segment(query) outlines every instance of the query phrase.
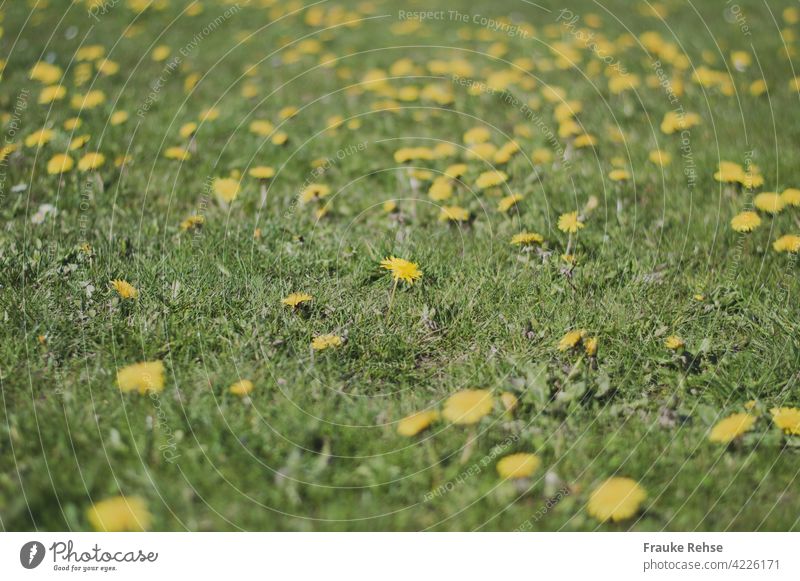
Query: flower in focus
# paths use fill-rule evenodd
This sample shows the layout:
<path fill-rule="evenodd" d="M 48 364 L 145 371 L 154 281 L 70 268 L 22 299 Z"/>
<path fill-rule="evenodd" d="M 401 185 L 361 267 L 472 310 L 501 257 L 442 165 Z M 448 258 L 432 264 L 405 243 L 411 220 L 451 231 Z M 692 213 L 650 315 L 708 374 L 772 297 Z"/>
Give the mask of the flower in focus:
<path fill-rule="evenodd" d="M 508 479 L 529 478 L 537 469 L 541 463 L 540 458 L 534 454 L 528 453 L 516 453 L 504 457 L 497 463 L 496 467 L 498 474 L 503 478 Z"/>
<path fill-rule="evenodd" d="M 145 502 L 142 498 L 134 496 L 130 497 L 119 496 L 107 499 L 94 504 L 87 512 L 87 517 L 93 529 L 98 532 L 141 532 L 150 529 L 152 519 Z"/>
<path fill-rule="evenodd" d="M 412 414 L 400 420 L 398 424 L 397 431 L 398 435 L 409 437 L 414 436 L 426 429 L 435 421 L 438 419 L 439 415 L 437 411 L 433 410 L 428 410 Z"/>
<path fill-rule="evenodd" d="M 163 390 L 164 384 L 164 364 L 160 361 L 152 361 L 138 363 L 127 366 L 121 369 L 117 373 L 117 383 L 120 390 L 125 393 L 133 391 L 138 391 L 141 395 L 150 392 L 159 392 Z"/>
<path fill-rule="evenodd" d="M 309 294 L 301 292 L 296 292 L 288 295 L 282 299 L 282 304 L 295 309 L 307 303 L 312 301 L 313 297 Z"/>
<path fill-rule="evenodd" d="M 341 346 L 343 343 L 342 337 L 334 334 L 323 334 L 313 338 L 311 345 L 315 351 L 320 351 Z"/>
<path fill-rule="evenodd" d="M 720 421 L 714 426 L 709 434 L 709 440 L 712 442 L 723 443 L 728 444 L 751 429 L 755 423 L 756 417 L 746 413 L 735 413 Z"/>
<path fill-rule="evenodd" d="M 493 398 L 491 392 L 487 390 L 462 390 L 452 395 L 446 402 L 443 412 L 443 416 L 449 421 L 455 424 L 463 425 L 470 424 L 475 424 L 492 411 L 493 405 Z"/>
<path fill-rule="evenodd" d="M 734 230 L 741 233 L 751 232 L 761 224 L 761 219 L 756 212 L 748 211 L 743 211 L 736 215 L 731 221 L 731 225 Z"/>
<path fill-rule="evenodd" d="M 587 510 L 590 515 L 602 522 L 610 520 L 616 522 L 630 518 L 638 512 L 641 504 L 647 497 L 647 492 L 635 480 L 624 477 L 612 477 L 600 484 L 591 494 L 587 506 Z"/>
<path fill-rule="evenodd" d="M 113 280 L 110 283 L 119 296 L 124 299 L 134 299 L 138 298 L 138 290 L 132 285 L 124 280 L 119 279 Z"/>
<path fill-rule="evenodd" d="M 793 407 L 782 407 L 770 409 L 775 425 L 787 434 L 794 435 L 800 435 L 800 409 Z"/>
<path fill-rule="evenodd" d="M 381 261 L 380 266 L 384 269 L 390 271 L 395 282 L 399 281 L 403 281 L 411 285 L 417 280 L 421 278 L 423 274 L 417 264 L 401 258 L 389 257 Z"/>
<path fill-rule="evenodd" d="M 558 222 L 558 229 L 564 232 L 572 234 L 576 233 L 586 225 L 579 219 L 577 212 L 570 212 L 560 215 Z"/>

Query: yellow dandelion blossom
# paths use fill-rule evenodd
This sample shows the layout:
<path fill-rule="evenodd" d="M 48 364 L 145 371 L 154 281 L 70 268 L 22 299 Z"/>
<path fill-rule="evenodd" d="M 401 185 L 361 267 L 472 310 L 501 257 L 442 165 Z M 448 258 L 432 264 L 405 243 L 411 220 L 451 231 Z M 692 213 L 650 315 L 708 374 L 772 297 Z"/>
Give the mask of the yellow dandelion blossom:
<path fill-rule="evenodd" d="M 57 100 L 61 100 L 66 96 L 67 90 L 63 85 L 54 85 L 43 88 L 40 93 L 38 101 L 39 104 L 44 105 L 50 104 Z"/>
<path fill-rule="evenodd" d="M 558 228 L 563 232 L 572 234 L 576 233 L 586 225 L 579 219 L 577 212 L 570 212 L 560 215 L 558 222 Z"/>
<path fill-rule="evenodd" d="M 476 180 L 475 185 L 477 188 L 482 190 L 488 188 L 497 186 L 503 184 L 508 180 L 508 176 L 505 172 L 498 170 L 491 170 L 480 174 Z"/>
<path fill-rule="evenodd" d="M 756 208 L 764 212 L 771 214 L 778 214 L 783 210 L 785 203 L 781 195 L 773 192 L 765 192 L 757 195 L 753 198 L 753 203 Z"/>
<path fill-rule="evenodd" d="M 462 390 L 449 397 L 445 404 L 443 412 L 443 417 L 452 423 L 461 425 L 474 424 L 478 422 L 492 411 L 494 402 L 491 392 L 487 390 Z"/>
<path fill-rule="evenodd" d="M 434 410 L 429 410 L 412 414 L 400 420 L 397 429 L 397 433 L 402 436 L 410 437 L 414 436 L 428 428 L 431 424 L 439 418 L 438 412 Z"/>
<path fill-rule="evenodd" d="M 733 183 L 741 181 L 746 173 L 740 164 L 728 161 L 721 161 L 718 166 L 718 170 L 714 175 L 714 180 L 724 183 Z"/>
<path fill-rule="evenodd" d="M 649 152 L 648 157 L 650 162 L 657 165 L 661 167 L 665 167 L 670 165 L 672 159 L 671 155 L 667 152 L 660 150 L 656 149 Z"/>
<path fill-rule="evenodd" d="M 138 391 L 141 395 L 150 392 L 159 392 L 163 390 L 164 386 L 164 364 L 160 361 L 152 361 L 133 364 L 120 369 L 117 373 L 117 383 L 120 390 L 125 393 L 133 391 Z"/>
<path fill-rule="evenodd" d="M 134 496 L 128 497 L 119 496 L 107 499 L 94 504 L 87 512 L 87 517 L 93 529 L 98 532 L 140 532 L 148 530 L 151 525 L 152 518 L 148 510 L 144 499 Z"/>
<path fill-rule="evenodd" d="M 770 409 L 775 425 L 787 434 L 794 435 L 800 435 L 800 409 L 793 407 L 782 407 Z"/>
<path fill-rule="evenodd" d="M 461 163 L 459 164 L 454 164 L 447 167 L 444 172 L 444 176 L 451 179 L 457 179 L 464 175 L 468 169 L 468 165 Z"/>
<path fill-rule="evenodd" d="M 309 184 L 300 194 L 300 201 L 305 204 L 325 197 L 329 195 L 331 191 L 327 185 L 321 184 Z"/>
<path fill-rule="evenodd" d="M 504 213 L 508 212 L 511 208 L 515 207 L 518 203 L 524 199 L 522 195 L 518 194 L 512 194 L 501 199 L 498 205 L 498 211 Z"/>
<path fill-rule="evenodd" d="M 205 217 L 201 215 L 192 215 L 187 218 L 181 222 L 180 227 L 181 231 L 187 231 L 196 229 L 202 226 L 205 222 Z"/>
<path fill-rule="evenodd" d="M 55 135 L 55 132 L 51 129 L 44 128 L 30 134 L 25 138 L 24 143 L 26 147 L 41 147 L 51 141 Z"/>
<path fill-rule="evenodd" d="M 320 351 L 341 346 L 343 343 L 343 338 L 334 334 L 322 334 L 324 335 L 319 335 L 313 338 L 311 345 L 315 351 Z"/>
<path fill-rule="evenodd" d="M 174 147 L 170 147 L 164 150 L 164 157 L 168 159 L 179 160 L 184 161 L 190 159 L 191 155 L 189 151 L 182 147 L 176 146 Z"/>
<path fill-rule="evenodd" d="M 714 426 L 710 432 L 708 438 L 712 442 L 728 444 L 751 429 L 755 423 L 757 418 L 755 416 L 745 413 L 735 413 L 720 421 Z"/>
<path fill-rule="evenodd" d="M 417 264 L 401 258 L 392 257 L 384 258 L 380 264 L 381 268 L 390 271 L 395 281 L 403 281 L 411 285 L 417 280 L 424 276 Z"/>
<path fill-rule="evenodd" d="M 511 413 L 517 408 L 519 401 L 517 397 L 512 393 L 507 391 L 502 393 L 500 398 L 503 405 L 507 412 Z"/>
<path fill-rule="evenodd" d="M 449 179 L 445 177 L 438 177 L 433 182 L 428 190 L 428 194 L 433 201 L 444 201 L 452 197 L 453 191 L 452 185 Z"/>
<path fill-rule="evenodd" d="M 610 520 L 616 522 L 631 518 L 638 512 L 641 505 L 647 497 L 646 491 L 635 480 L 624 477 L 612 477 L 600 484 L 591 494 L 587 506 L 587 510 L 590 515 L 600 521 L 604 522 Z"/>
<path fill-rule="evenodd" d="M 584 341 L 584 346 L 585 352 L 588 356 L 592 357 L 596 357 L 598 348 L 599 341 L 599 337 L 593 337 Z"/>
<path fill-rule="evenodd" d="M 800 206 L 800 189 L 788 188 L 781 193 L 781 197 L 783 201 L 785 206 L 791 205 L 796 207 Z"/>
<path fill-rule="evenodd" d="M 219 199 L 226 203 L 230 203 L 235 200 L 239 192 L 240 184 L 237 179 L 229 178 L 216 178 L 213 183 L 214 190 Z"/>
<path fill-rule="evenodd" d="M 252 177 L 263 180 L 270 179 L 275 176 L 275 172 L 274 168 L 267 166 L 257 166 L 250 169 L 248 173 Z"/>
<path fill-rule="evenodd" d="M 567 351 L 576 347 L 583 339 L 587 334 L 585 330 L 581 329 L 578 329 L 567 332 L 560 340 L 557 346 L 559 351 Z"/>
<path fill-rule="evenodd" d="M 777 239 L 773 244 L 774 251 L 783 252 L 796 253 L 800 252 L 800 236 L 796 235 L 784 235 Z"/>
<path fill-rule="evenodd" d="M 736 231 L 742 233 L 750 232 L 756 229 L 761 223 L 761 219 L 756 212 L 748 211 L 743 211 L 732 218 L 731 223 L 732 228 Z"/>
<path fill-rule="evenodd" d="M 624 181 L 630 179 L 630 175 L 628 171 L 623 169 L 615 169 L 608 173 L 609 179 L 613 181 Z"/>
<path fill-rule="evenodd" d="M 74 166 L 74 161 L 69 155 L 63 154 L 56 154 L 48 161 L 47 168 L 47 173 L 51 175 L 59 175 L 71 171 Z"/>
<path fill-rule="evenodd" d="M 667 337 L 664 343 L 666 348 L 675 351 L 682 350 L 685 346 L 685 341 L 680 337 L 676 335 L 672 335 Z"/>
<path fill-rule="evenodd" d="M 126 299 L 134 299 L 138 298 L 138 290 L 132 285 L 125 280 L 117 279 L 110 282 L 111 285 L 121 298 Z"/>
<path fill-rule="evenodd" d="M 543 236 L 537 233 L 531 232 L 522 232 L 513 236 L 511 240 L 511 245 L 522 246 L 531 246 L 537 244 L 541 244 L 544 240 Z"/>
<path fill-rule="evenodd" d="M 245 396 L 251 393 L 254 389 L 254 385 L 252 381 L 245 379 L 234 383 L 228 389 L 229 393 L 239 396 Z"/>
<path fill-rule="evenodd" d="M 541 463 L 540 458 L 534 454 L 528 453 L 517 453 L 506 456 L 499 460 L 496 466 L 496 470 L 500 476 L 505 479 L 510 479 L 529 478 L 537 469 Z"/>
<path fill-rule="evenodd" d="M 445 206 L 441 208 L 438 220 L 442 222 L 450 221 L 455 222 L 467 222 L 470 218 L 470 212 L 466 209 L 459 206 Z"/>
<path fill-rule="evenodd" d="M 97 169 L 105 163 L 105 156 L 101 153 L 96 152 L 92 153 L 88 153 L 81 158 L 78 162 L 78 170 L 83 172 Z"/>
<path fill-rule="evenodd" d="M 289 307 L 293 308 L 297 308 L 313 300 L 313 298 L 311 294 L 300 292 L 296 292 L 288 295 L 282 299 L 282 304 Z"/>

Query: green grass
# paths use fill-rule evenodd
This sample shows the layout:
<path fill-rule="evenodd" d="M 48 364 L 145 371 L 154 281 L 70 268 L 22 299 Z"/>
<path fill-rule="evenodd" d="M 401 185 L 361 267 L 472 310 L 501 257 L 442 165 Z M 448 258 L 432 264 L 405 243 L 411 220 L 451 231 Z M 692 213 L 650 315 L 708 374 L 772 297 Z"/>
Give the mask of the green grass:
<path fill-rule="evenodd" d="M 6 3 L 0 55 L 8 60 L 0 89 L 5 138 L 16 118 L 16 142 L 45 125 L 57 129 L 54 140 L 39 150 L 23 146 L 3 163 L 0 241 L 0 388 L 0 526 L 4 530 L 86 530 L 91 502 L 122 493 L 146 498 L 155 530 L 799 530 L 798 440 L 778 433 L 767 409 L 798 404 L 798 264 L 770 247 L 778 236 L 799 231 L 798 210 L 789 208 L 746 237 L 731 231 L 729 219 L 751 203 L 752 195 L 713 181 L 719 160 L 757 163 L 765 178 L 764 192 L 800 186 L 798 97 L 769 6 L 755 1 L 739 2 L 751 34 L 724 20 L 719 5 L 691 9 L 680 0 L 661 2 L 672 10 L 665 23 L 623 3 L 573 2 L 575 15 L 600 14 L 606 38 L 654 30 L 681 47 L 693 66 L 724 70 L 731 49 L 752 51 L 754 65 L 733 75 L 735 97 L 692 83 L 690 74 L 663 67 L 686 81 L 679 105 L 702 116 L 682 152 L 680 135 L 663 135 L 658 125 L 673 105 L 661 87 L 647 85 L 653 62 L 637 43 L 614 57 L 643 81 L 638 90 L 610 95 L 603 70 L 591 72 L 589 50 L 576 68 L 538 70 L 551 53 L 558 3 L 503 2 L 455 4 L 462 13 L 524 19 L 536 26 L 536 35 L 462 39 L 458 30 L 487 31 L 478 24 L 435 20 L 407 37 L 390 34 L 400 11 L 425 9 L 421 2 L 375 2 L 374 20 L 321 32 L 305 23 L 303 10 L 280 21 L 257 2 L 244 3 L 199 41 L 138 117 L 165 65 L 148 56 L 157 44 L 185 47 L 227 8 L 209 0 L 199 16 L 180 15 L 183 2 L 137 16 L 121 1 L 93 20 L 82 4 L 31 11 L 29 2 Z M 415 191 L 392 153 L 401 147 L 453 142 L 460 151 L 450 159 L 411 163 L 438 172 L 463 158 L 462 133 L 485 123 L 496 146 L 508 141 L 519 123 L 535 128 L 507 169 L 510 189 L 526 198 L 509 217 L 496 212 L 498 197 L 457 187 L 456 200 L 475 214 L 470 226 L 443 225 L 424 185 Z M 515 392 L 521 403 L 513 417 L 496 410 L 476 427 L 477 442 L 467 463 L 459 460 L 471 429 L 440 422 L 413 439 L 397 436 L 396 421 L 466 387 Z M 496 94 L 469 95 L 465 88 L 424 68 L 429 60 L 467 59 L 477 80 L 511 65 L 485 53 L 497 41 L 508 45 L 507 59 L 534 57 L 537 88 L 508 88 L 521 103 L 539 97 L 542 107 L 530 116 Z M 395 88 L 439 82 L 452 87 L 455 101 L 445 108 L 414 100 L 395 112 L 374 112 L 371 105 L 387 97 L 349 90 L 372 68 L 388 68 L 405 56 L 421 68 L 420 77 L 390 81 Z M 91 88 L 104 90 L 107 102 L 80 115 L 91 146 L 106 155 L 100 184 L 73 171 L 60 179 L 46 173 L 46 162 L 68 144 L 69 97 Z M 541 146 L 554 150 L 554 105 L 540 98 L 545 85 L 559 86 L 584 105 L 577 121 L 598 139 L 596 150 L 569 150 L 569 162 L 532 169 L 526 155 Z M 635 478 L 649 495 L 636 519 L 600 525 L 584 510 L 591 488 L 613 474 Z M 155 358 L 167 365 L 166 389 L 154 397 L 122 394 L 114 383 L 117 368 Z M 756 399 L 760 418 L 752 432 L 729 448 L 707 441 L 711 426 Z M 74 52 L 82 45 L 102 44 L 121 70 L 74 88 Z M 591 194 L 600 200 L 577 239 L 578 266 L 570 272 L 561 260 L 567 237 L 555 227 L 559 214 L 583 208 Z M 37 105 L 41 85 L 27 78 L 31 66 L 44 57 L 65 69 L 66 101 Z M 353 78 L 317 66 L 319 54 L 284 65 L 281 44 L 317 37 Z M 493 466 L 502 454 L 535 451 L 543 465 L 528 483 L 502 482 Z M 377 263 L 389 254 L 413 259 L 425 273 L 417 285 L 399 287 L 389 314 L 390 281 Z M 163 158 L 163 148 L 184 144 L 178 128 L 214 105 L 222 115 L 198 128 L 194 157 L 183 163 Z M 272 120 L 289 104 L 302 111 L 280 127 L 291 139 L 282 149 L 246 130 L 252 119 Z M 600 337 L 597 362 L 555 349 L 562 334 L 578 327 Z M 332 186 L 331 214 L 320 220 L 295 200 L 304 183 L 314 181 Z M 208 181 L 233 171 L 244 173 L 242 193 L 229 209 L 216 202 Z M 524 228 L 542 233 L 549 255 L 523 254 L 508 241 Z M 245 171 L 256 164 L 279 169 L 260 211 L 258 184 Z M 348 338 L 341 349 L 311 354 L 312 336 L 335 332 Z M 314 294 L 313 307 L 296 314 L 280 304 L 294 290 Z M 135 303 L 122 303 L 108 285 L 121 277 L 141 291 Z M 619 155 L 636 178 L 620 185 L 606 178 Z M 227 387 L 242 377 L 257 385 L 250 401 L 227 394 Z M 681 335 L 691 355 L 680 359 L 663 346 L 669 334 Z M 324 131 L 333 114 L 361 120 L 361 128 Z M 646 159 L 654 147 L 672 153 L 673 163 L 662 171 Z M 198 232 L 180 232 L 179 222 L 195 212 L 206 217 Z M 468 187 L 491 163 L 472 160 L 464 182 Z M 764 75 L 770 96 L 752 97 L 746 87 Z M 315 181 L 311 162 L 326 156 L 336 161 Z M 41 225 L 30 220 L 42 203 L 58 207 Z M 109 126 L 109 114 L 120 109 L 131 113 L 126 125 Z M 800 33 L 771 2 L 777 26 Z M 541 510 L 563 485 L 570 491 L 553 509 Z M 188 95 L 183 81 L 194 71 L 205 76 Z M 113 158 L 127 153 L 133 160 L 123 172 L 113 167 Z M 255 98 L 240 96 L 248 79 L 259 87 Z M 121 34 L 133 19 L 142 32 L 133 39 Z M 400 215 L 387 215 L 380 205 L 397 199 Z M 616 144 L 607 128 L 623 129 L 627 141 Z M 264 59 L 252 78 L 241 72 Z"/>

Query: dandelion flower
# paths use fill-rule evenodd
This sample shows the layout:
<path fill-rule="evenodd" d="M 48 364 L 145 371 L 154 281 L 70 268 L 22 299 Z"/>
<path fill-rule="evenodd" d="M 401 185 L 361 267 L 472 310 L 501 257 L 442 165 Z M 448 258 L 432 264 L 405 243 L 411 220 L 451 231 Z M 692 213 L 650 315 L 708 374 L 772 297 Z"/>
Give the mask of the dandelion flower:
<path fill-rule="evenodd" d="M 229 393 L 240 396 L 245 396 L 251 393 L 254 389 L 254 385 L 252 381 L 244 379 L 234 383 L 228 389 Z"/>
<path fill-rule="evenodd" d="M 282 299 L 282 304 L 295 309 L 307 303 L 312 301 L 313 297 L 309 294 L 301 292 L 296 292 L 290 294 Z"/>
<path fill-rule="evenodd" d="M 119 279 L 113 280 L 110 283 L 119 296 L 124 299 L 134 299 L 138 298 L 138 290 L 132 285 L 124 280 Z"/>
<path fill-rule="evenodd" d="M 530 232 L 522 232 L 513 236 L 511 240 L 511 245 L 522 246 L 531 246 L 535 244 L 541 244 L 544 240 L 541 234 Z"/>
<path fill-rule="evenodd" d="M 650 162 L 657 165 L 661 167 L 665 167 L 670 165 L 672 159 L 671 155 L 667 152 L 660 150 L 656 149 L 649 152 L 648 157 Z"/>
<path fill-rule="evenodd" d="M 781 198 L 785 205 L 800 206 L 800 189 L 788 188 L 781 193 Z"/>
<path fill-rule="evenodd" d="M 505 479 L 510 479 L 529 478 L 537 469 L 541 463 L 540 458 L 534 454 L 528 453 L 516 453 L 504 457 L 497 463 L 496 468 L 499 475 Z"/>
<path fill-rule="evenodd" d="M 685 341 L 681 337 L 674 335 L 667 337 L 664 343 L 666 348 L 675 351 L 682 350 L 685 346 Z"/>
<path fill-rule="evenodd" d="M 501 394 L 501 402 L 506 410 L 507 412 L 511 413 L 517 408 L 519 401 L 517 397 L 513 393 L 506 391 Z"/>
<path fill-rule="evenodd" d="M 599 339 L 598 337 L 593 337 L 584 341 L 584 349 L 587 356 L 591 357 L 595 357 L 597 354 Z"/>
<path fill-rule="evenodd" d="M 751 429 L 755 423 L 757 418 L 755 416 L 745 413 L 735 413 L 720 421 L 713 427 L 708 436 L 711 442 L 728 444 Z"/>
<path fill-rule="evenodd" d="M 498 205 L 498 210 L 503 213 L 507 212 L 514 207 L 521 201 L 523 200 L 523 196 L 519 194 L 512 194 L 501 199 Z"/>
<path fill-rule="evenodd" d="M 558 228 L 563 232 L 572 234 L 576 233 L 586 225 L 579 219 L 577 212 L 570 212 L 560 215 L 558 222 Z"/>
<path fill-rule="evenodd" d="M 467 222 L 470 218 L 470 212 L 466 209 L 459 206 L 445 206 L 441 208 L 438 220 L 442 222 L 452 221 L 453 222 Z"/>
<path fill-rule="evenodd" d="M 392 256 L 381 260 L 380 267 L 391 272 L 393 278 L 396 282 L 401 280 L 411 285 L 417 280 L 421 278 L 423 274 L 417 264 L 401 258 L 397 258 Z"/>
<path fill-rule="evenodd" d="M 794 235 L 784 235 L 777 239 L 773 244 L 774 251 L 783 252 L 796 253 L 800 252 L 800 236 Z"/>
<path fill-rule="evenodd" d="M 164 384 L 164 364 L 160 361 L 152 361 L 133 364 L 120 369 L 117 374 L 117 383 L 120 390 L 125 393 L 133 391 L 138 391 L 141 395 L 150 392 L 159 392 L 163 390 Z"/>
<path fill-rule="evenodd" d="M 428 194 L 433 201 L 444 201 L 452 197 L 453 191 L 452 185 L 449 179 L 445 177 L 440 177 L 435 179 L 428 190 Z"/>
<path fill-rule="evenodd" d="M 141 532 L 150 529 L 152 519 L 144 499 L 134 496 L 130 497 L 119 496 L 106 499 L 95 504 L 87 511 L 87 517 L 93 529 L 98 532 Z"/>
<path fill-rule="evenodd" d="M 754 197 L 753 202 L 756 208 L 762 211 L 773 215 L 781 212 L 786 204 L 780 194 L 772 192 L 765 192 L 759 194 Z"/>
<path fill-rule="evenodd" d="M 252 177 L 263 180 L 270 179 L 275 176 L 275 172 L 274 168 L 267 166 L 257 166 L 250 169 L 248 173 Z"/>
<path fill-rule="evenodd" d="M 593 517 L 603 522 L 610 520 L 616 522 L 630 518 L 638 512 L 641 504 L 647 497 L 647 492 L 635 480 L 624 477 L 613 477 L 604 481 L 592 492 L 587 505 L 587 511 Z"/>
<path fill-rule="evenodd" d="M 610 180 L 619 182 L 620 181 L 625 181 L 631 178 L 629 172 L 623 169 L 613 169 L 608 175 Z"/>
<path fill-rule="evenodd" d="M 182 147 L 176 146 L 165 149 L 164 153 L 164 157 L 168 159 L 178 160 L 183 161 L 188 160 L 191 156 L 190 152 Z"/>
<path fill-rule="evenodd" d="M 397 429 L 397 433 L 402 436 L 410 437 L 414 436 L 428 428 L 431 424 L 439 418 L 439 412 L 432 410 L 413 413 L 399 421 Z"/>
<path fill-rule="evenodd" d="M 491 412 L 493 407 L 493 398 L 491 392 L 487 390 L 462 390 L 449 397 L 445 404 L 443 415 L 447 420 L 455 424 L 464 425 L 477 423 L 485 416 Z"/>
<path fill-rule="evenodd" d="M 74 166 L 74 161 L 69 155 L 63 154 L 56 154 L 48 161 L 47 168 L 47 173 L 51 175 L 59 175 L 71 171 Z"/>
<path fill-rule="evenodd" d="M 187 218 L 181 222 L 180 227 L 181 231 L 187 231 L 196 229 L 201 227 L 205 222 L 205 217 L 201 215 L 192 215 Z"/>
<path fill-rule="evenodd" d="M 105 162 L 105 156 L 101 153 L 95 152 L 93 153 L 88 153 L 81 158 L 78 163 L 78 170 L 83 172 L 96 169 L 102 166 Z"/>
<path fill-rule="evenodd" d="M 214 181 L 214 189 L 217 196 L 223 201 L 227 203 L 234 201 L 238 194 L 240 185 L 238 180 L 231 178 L 216 178 Z"/>
<path fill-rule="evenodd" d="M 748 211 L 743 211 L 736 215 L 731 221 L 731 225 L 734 230 L 741 233 L 751 232 L 757 228 L 761 223 L 761 219 L 756 212 Z"/>
<path fill-rule="evenodd" d="M 334 334 L 325 334 L 314 337 L 311 344 L 312 348 L 316 351 L 322 351 L 327 349 L 339 347 L 343 344 L 343 338 Z"/>
<path fill-rule="evenodd" d="M 51 129 L 44 128 L 30 134 L 25 138 L 24 143 L 26 147 L 41 147 L 51 141 L 55 134 L 55 132 Z"/>
<path fill-rule="evenodd" d="M 800 435 L 800 409 L 796 408 L 782 407 L 780 408 L 774 408 L 770 410 L 775 425 L 787 434 L 796 435 Z"/>
<path fill-rule="evenodd" d="M 476 180 L 475 185 L 477 188 L 481 190 L 500 185 L 504 183 L 508 180 L 508 176 L 505 172 L 497 170 L 492 170 L 480 174 Z"/>
<path fill-rule="evenodd" d="M 331 190 L 327 185 L 321 184 L 310 184 L 301 192 L 300 197 L 301 202 L 305 204 L 325 197 L 329 195 Z"/>
<path fill-rule="evenodd" d="M 468 165 L 461 163 L 451 165 L 444 170 L 444 176 L 451 179 L 457 179 L 464 175 L 468 169 Z"/>
<path fill-rule="evenodd" d="M 557 347 L 559 351 L 567 351 L 576 347 L 583 339 L 586 335 L 586 331 L 582 329 L 567 332 L 560 340 Z"/>

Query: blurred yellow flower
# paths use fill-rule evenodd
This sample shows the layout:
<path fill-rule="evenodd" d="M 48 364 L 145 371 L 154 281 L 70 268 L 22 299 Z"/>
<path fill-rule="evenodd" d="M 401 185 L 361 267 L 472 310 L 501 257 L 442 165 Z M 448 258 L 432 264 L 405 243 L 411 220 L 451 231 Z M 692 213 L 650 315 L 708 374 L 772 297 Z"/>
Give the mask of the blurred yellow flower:
<path fill-rule="evenodd" d="M 151 516 L 148 510 L 144 499 L 134 496 L 128 497 L 119 496 L 106 499 L 95 504 L 87 511 L 87 517 L 93 529 L 99 532 L 140 532 L 148 530 L 151 526 Z"/>
<path fill-rule="evenodd" d="M 674 350 L 674 351 L 681 350 L 685 347 L 685 342 L 681 337 L 674 335 L 667 337 L 664 343 L 667 349 Z"/>
<path fill-rule="evenodd" d="M 773 244 L 774 251 L 783 252 L 796 253 L 800 252 L 800 236 L 796 235 L 784 235 L 777 239 Z"/>
<path fill-rule="evenodd" d="M 490 391 L 486 390 L 462 390 L 449 397 L 445 404 L 443 415 L 445 419 L 455 424 L 464 425 L 477 423 L 485 416 L 491 412 L 493 407 L 493 397 Z"/>
<path fill-rule="evenodd" d="M 325 335 L 320 335 L 313 338 L 311 346 L 316 351 L 320 351 L 341 346 L 343 343 L 342 337 L 334 334 L 323 334 Z"/>
<path fill-rule="evenodd" d="M 567 351 L 576 347 L 583 339 L 587 335 L 586 331 L 582 329 L 568 331 L 560 340 L 557 347 L 559 351 Z"/>
<path fill-rule="evenodd" d="M 130 365 L 118 370 L 117 375 L 117 383 L 120 390 L 125 393 L 133 391 L 138 391 L 141 395 L 150 392 L 159 392 L 163 390 L 164 386 L 164 364 L 160 361 L 152 361 L 150 362 L 143 362 Z"/>
<path fill-rule="evenodd" d="M 544 239 L 540 234 L 531 232 L 522 232 L 513 236 L 511 240 L 511 245 L 522 246 L 530 246 L 536 244 L 541 244 Z"/>
<path fill-rule="evenodd" d="M 397 431 L 399 435 L 409 437 L 414 436 L 426 429 L 435 421 L 439 418 L 439 412 L 432 410 L 428 410 L 412 414 L 400 420 L 398 424 Z"/>
<path fill-rule="evenodd" d="M 759 194 L 754 197 L 753 202 L 756 208 L 764 212 L 771 214 L 778 214 L 783 210 L 785 203 L 781 195 L 773 192 L 765 192 Z"/>
<path fill-rule="evenodd" d="M 56 154 L 48 161 L 47 168 L 47 173 L 51 175 L 57 175 L 69 172 L 74 166 L 74 161 L 69 155 L 63 154 Z"/>
<path fill-rule="evenodd" d="M 800 409 L 793 407 L 782 407 L 770 409 L 775 425 L 787 434 L 796 435 L 800 435 Z"/>
<path fill-rule="evenodd" d="M 226 203 L 230 203 L 235 200 L 239 192 L 240 185 L 238 180 L 231 178 L 216 178 L 214 181 L 214 190 L 219 199 Z"/>
<path fill-rule="evenodd" d="M 312 295 L 306 293 L 300 292 L 296 292 L 290 294 L 282 299 L 282 304 L 292 308 L 296 308 L 305 304 L 312 301 L 313 299 Z"/>
<path fill-rule="evenodd" d="M 610 520 L 616 522 L 633 517 L 639 510 L 640 506 L 647 497 L 647 492 L 635 480 L 624 477 L 612 477 L 600 484 L 591 494 L 587 506 L 587 510 L 590 515 L 600 521 L 606 521 Z"/>
<path fill-rule="evenodd" d="M 720 421 L 713 427 L 709 434 L 709 440 L 712 442 L 728 444 L 752 428 L 756 421 L 756 417 L 746 413 L 735 413 Z"/>
<path fill-rule="evenodd" d="M 230 386 L 228 390 L 231 394 L 239 396 L 245 396 L 251 393 L 254 389 L 254 385 L 252 381 L 245 379 L 234 383 Z"/>
<path fill-rule="evenodd" d="M 528 478 L 537 470 L 541 463 L 540 458 L 534 454 L 528 453 L 516 453 L 504 457 L 497 463 L 496 468 L 498 473 L 502 478 L 511 479 Z"/>

